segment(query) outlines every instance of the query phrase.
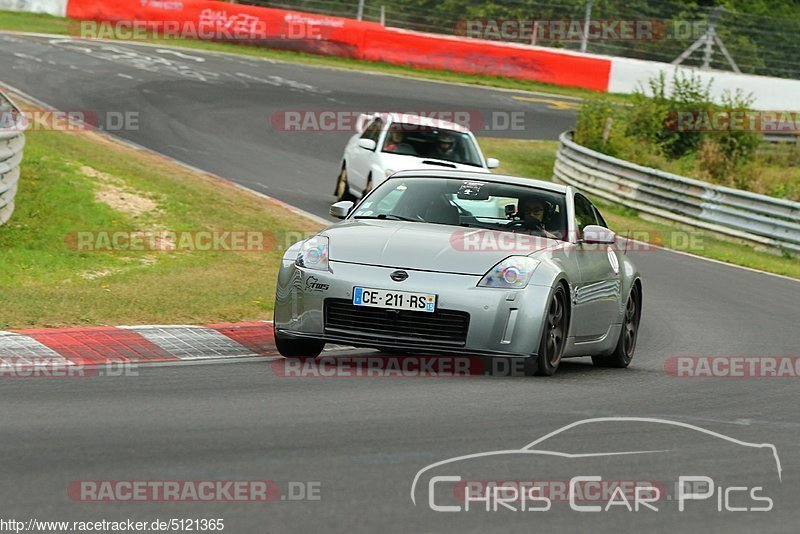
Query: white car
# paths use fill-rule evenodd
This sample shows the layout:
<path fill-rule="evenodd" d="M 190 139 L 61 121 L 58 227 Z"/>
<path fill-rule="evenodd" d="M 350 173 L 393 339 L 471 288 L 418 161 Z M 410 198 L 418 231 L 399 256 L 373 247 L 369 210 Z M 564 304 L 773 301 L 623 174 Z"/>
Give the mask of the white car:
<path fill-rule="evenodd" d="M 369 116 L 363 115 L 359 117 L 359 130 L 347 143 L 342 160 L 335 193 L 339 200 L 358 200 L 393 173 L 404 170 L 442 170 L 447 169 L 489 173 L 491 169 L 499 167 L 498 159 L 484 157 L 474 136 L 469 129 L 455 123 L 417 115 L 393 113 L 382 113 Z"/>

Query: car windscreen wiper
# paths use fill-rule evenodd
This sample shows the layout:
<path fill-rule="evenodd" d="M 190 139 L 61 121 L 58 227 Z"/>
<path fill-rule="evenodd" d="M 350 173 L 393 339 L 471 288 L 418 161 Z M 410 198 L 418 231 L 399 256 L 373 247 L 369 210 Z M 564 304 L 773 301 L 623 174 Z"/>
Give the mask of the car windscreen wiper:
<path fill-rule="evenodd" d="M 424 220 L 417 218 L 411 218 L 394 214 L 379 214 L 372 216 L 355 216 L 354 219 L 367 219 L 394 220 L 412 222 L 425 222 Z"/>

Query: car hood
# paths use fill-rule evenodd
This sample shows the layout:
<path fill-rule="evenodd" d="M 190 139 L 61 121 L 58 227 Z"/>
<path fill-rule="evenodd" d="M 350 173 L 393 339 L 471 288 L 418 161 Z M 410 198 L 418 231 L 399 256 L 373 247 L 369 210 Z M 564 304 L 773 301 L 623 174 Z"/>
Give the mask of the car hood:
<path fill-rule="evenodd" d="M 483 167 L 479 167 L 430 158 L 426 158 L 393 154 L 385 152 L 381 154 L 384 169 L 388 170 L 392 170 L 396 172 L 408 170 L 446 170 L 451 169 L 476 172 L 489 173 L 488 169 Z M 428 162 L 437 162 L 440 164 L 434 163 L 425 163 Z"/>
<path fill-rule="evenodd" d="M 423 270 L 470 275 L 483 275 L 496 264 L 511 255 L 526 255 L 558 245 L 558 241 L 524 235 L 525 248 L 509 246 L 515 239 L 515 234 L 486 230 L 425 223 L 361 219 L 363 220 L 349 220 L 331 227 L 322 233 L 330 238 L 329 256 L 331 261 L 336 261 L 414 270 Z"/>

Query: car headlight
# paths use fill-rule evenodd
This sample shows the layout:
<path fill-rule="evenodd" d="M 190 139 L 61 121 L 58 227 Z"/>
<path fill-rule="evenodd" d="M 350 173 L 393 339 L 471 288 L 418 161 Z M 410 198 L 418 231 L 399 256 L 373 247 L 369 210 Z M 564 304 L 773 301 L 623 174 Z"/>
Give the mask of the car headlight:
<path fill-rule="evenodd" d="M 328 262 L 329 256 L 329 238 L 324 236 L 315 236 L 304 242 L 301 248 L 300 252 L 296 261 L 296 265 L 310 269 L 327 271 L 329 268 Z"/>
<path fill-rule="evenodd" d="M 512 256 L 500 262 L 487 272 L 478 284 L 479 287 L 485 287 L 509 289 L 524 289 L 528 284 L 534 271 L 540 263 L 540 261 L 524 256 Z"/>

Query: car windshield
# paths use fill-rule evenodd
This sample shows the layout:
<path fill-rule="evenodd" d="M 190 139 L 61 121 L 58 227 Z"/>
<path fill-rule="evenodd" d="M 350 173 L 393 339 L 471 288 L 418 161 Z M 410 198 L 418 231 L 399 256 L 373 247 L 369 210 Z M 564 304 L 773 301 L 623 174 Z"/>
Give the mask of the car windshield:
<path fill-rule="evenodd" d="M 484 181 L 433 177 L 410 177 L 406 178 L 390 178 L 380 185 L 353 213 L 353 219 L 383 219 L 420 222 L 525 233 L 566 240 L 567 233 L 566 202 L 564 194 L 533 187 Z"/>
<path fill-rule="evenodd" d="M 464 132 L 432 127 L 396 122 L 391 125 L 381 151 L 388 153 L 439 160 L 478 167 L 482 167 L 482 163 L 479 150 L 470 135 Z"/>

